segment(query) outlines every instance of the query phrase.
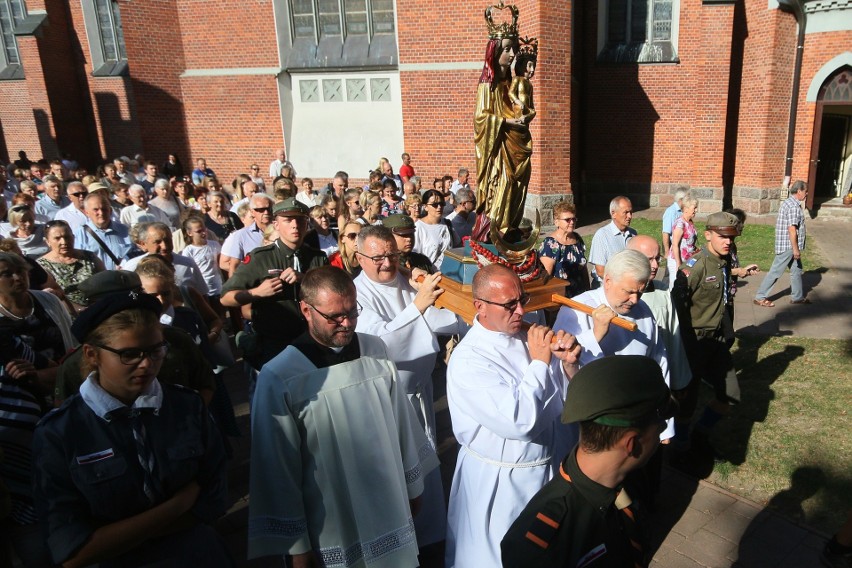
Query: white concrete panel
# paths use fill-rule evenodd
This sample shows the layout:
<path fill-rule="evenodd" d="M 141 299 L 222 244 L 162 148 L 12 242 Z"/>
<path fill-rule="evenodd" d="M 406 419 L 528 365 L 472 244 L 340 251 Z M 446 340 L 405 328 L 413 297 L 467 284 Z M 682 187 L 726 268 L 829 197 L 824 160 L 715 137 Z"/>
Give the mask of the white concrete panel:
<path fill-rule="evenodd" d="M 344 170 L 355 178 L 366 178 L 369 170 L 376 168 L 380 157 L 387 157 L 396 168 L 404 147 L 400 81 L 398 72 L 336 72 L 332 73 L 302 73 L 289 75 L 285 83 L 283 75 L 279 79 L 279 89 L 289 91 L 290 97 L 283 106 L 292 105 L 292 114 L 284 112 L 288 157 L 301 177 L 330 178 L 339 170 Z M 359 96 L 357 101 L 348 100 L 349 94 L 355 91 L 345 89 L 347 79 L 362 79 L 369 92 L 373 85 L 389 85 L 389 89 L 383 93 L 384 100 L 375 102 L 371 96 Z M 323 89 L 323 81 L 328 86 L 339 83 L 343 88 L 338 92 L 343 100 L 336 102 L 323 100 L 325 95 L 332 93 L 332 89 Z M 300 81 L 316 81 L 319 88 L 317 97 L 312 95 L 305 102 L 302 98 L 313 89 L 302 90 Z"/>

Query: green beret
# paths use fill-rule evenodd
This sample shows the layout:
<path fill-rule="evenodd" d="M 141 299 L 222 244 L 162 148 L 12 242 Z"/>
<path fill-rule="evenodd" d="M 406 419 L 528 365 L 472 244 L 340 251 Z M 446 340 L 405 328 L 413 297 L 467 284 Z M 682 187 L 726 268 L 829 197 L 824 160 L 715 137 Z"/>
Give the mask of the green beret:
<path fill-rule="evenodd" d="M 107 270 L 93 275 L 79 284 L 77 288 L 92 302 L 96 300 L 101 296 L 117 292 L 136 290 L 140 291 L 142 287 L 140 277 L 134 272 L 119 270 Z"/>
<path fill-rule="evenodd" d="M 733 237 L 739 236 L 739 219 L 732 214 L 724 212 L 717 212 L 712 214 L 707 218 L 706 225 L 706 230 L 714 231 L 722 236 Z"/>
<path fill-rule="evenodd" d="M 273 206 L 273 216 L 281 215 L 294 216 L 303 216 L 307 217 L 309 215 L 309 211 L 308 207 L 291 196 L 278 203 Z"/>
<path fill-rule="evenodd" d="M 87 336 L 108 318 L 122 311 L 133 309 L 141 309 L 150 311 L 159 317 L 163 310 L 163 305 L 157 298 L 151 295 L 134 291 L 124 291 L 105 295 L 81 312 L 74 321 L 71 327 L 72 334 L 76 337 L 79 342 L 83 343 Z"/>
<path fill-rule="evenodd" d="M 626 427 L 643 427 L 657 419 L 668 419 L 674 414 L 674 403 L 669 389 L 665 382 L 659 364 L 650 358 L 637 355 L 614 355 L 595 360 L 581 368 L 570 381 L 562 416 L 563 423 L 591 421 L 605 426 Z"/>
<path fill-rule="evenodd" d="M 415 222 L 410 216 L 401 214 L 393 214 L 384 219 L 382 225 L 392 230 L 393 233 L 401 235 L 415 233 Z"/>

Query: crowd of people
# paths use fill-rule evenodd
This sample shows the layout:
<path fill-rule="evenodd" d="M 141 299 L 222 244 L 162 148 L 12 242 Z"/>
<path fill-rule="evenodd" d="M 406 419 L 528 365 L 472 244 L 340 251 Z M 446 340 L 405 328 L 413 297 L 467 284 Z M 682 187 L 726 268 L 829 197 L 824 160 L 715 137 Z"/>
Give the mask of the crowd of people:
<path fill-rule="evenodd" d="M 162 163 L 119 157 L 91 175 L 71 161 L 31 162 L 25 156 L 0 172 L 4 213 L 0 227 L 0 450 L 0 478 L 7 496 L 2 554 L 27 566 L 64 565 L 142 566 L 162 562 L 228 567 L 235 562 L 210 524 L 226 511 L 225 463 L 230 452 L 228 437 L 240 434 L 221 374 L 236 363 L 228 334 L 235 336 L 252 399 L 248 557 L 288 556 L 293 566 L 558 566 L 590 563 L 603 549 L 614 565 L 647 565 L 637 524 L 659 485 L 660 443 L 669 444 L 673 463 L 688 464 L 739 395 L 730 380 L 735 280 L 758 270 L 738 259 L 734 242 L 746 220 L 742 212 L 715 212 L 706 217 L 704 249 L 696 248 L 696 199 L 681 193 L 665 216 L 660 244 L 631 230 L 632 204 L 624 195 L 612 199 L 611 222 L 596 232 L 588 248 L 577 232 L 577 209 L 564 201 L 553 208 L 554 229 L 537 249 L 542 270 L 566 281 L 565 293 L 589 309 L 525 313 L 530 297 L 512 267 L 497 262 L 480 269 L 473 278 L 473 325 L 435 303 L 442 294 L 440 270 L 449 249 L 464 245 L 476 224 L 477 204 L 465 167 L 424 187 L 406 153 L 399 174 L 382 158 L 364 187 L 350 187 L 346 171 L 321 188 L 297 173 L 280 149 L 263 177 L 258 163 L 224 186 L 203 158 L 188 173 L 175 154 Z M 438 468 L 433 372 L 446 355 L 447 400 L 455 438 L 461 446 L 447 500 Z M 713 399 L 694 421 L 700 381 L 714 386 Z"/>

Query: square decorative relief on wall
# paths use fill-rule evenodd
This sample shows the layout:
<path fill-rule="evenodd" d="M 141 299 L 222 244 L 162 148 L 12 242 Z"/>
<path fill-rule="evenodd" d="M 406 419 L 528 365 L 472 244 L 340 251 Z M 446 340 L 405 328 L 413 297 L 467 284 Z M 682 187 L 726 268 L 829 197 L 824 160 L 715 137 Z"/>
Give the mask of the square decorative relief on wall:
<path fill-rule="evenodd" d="M 323 98 L 324 102 L 342 102 L 344 101 L 342 89 L 342 81 L 339 79 L 322 79 Z"/>
<path fill-rule="evenodd" d="M 319 91 L 319 82 L 316 80 L 300 80 L 299 83 L 301 102 L 306 103 L 319 102 L 321 101 Z"/>
<path fill-rule="evenodd" d="M 347 102 L 366 102 L 368 99 L 366 79 L 346 79 L 347 97 Z"/>
<path fill-rule="evenodd" d="M 370 78 L 371 97 L 373 102 L 388 102 L 391 100 L 390 87 L 390 80 L 387 78 Z"/>

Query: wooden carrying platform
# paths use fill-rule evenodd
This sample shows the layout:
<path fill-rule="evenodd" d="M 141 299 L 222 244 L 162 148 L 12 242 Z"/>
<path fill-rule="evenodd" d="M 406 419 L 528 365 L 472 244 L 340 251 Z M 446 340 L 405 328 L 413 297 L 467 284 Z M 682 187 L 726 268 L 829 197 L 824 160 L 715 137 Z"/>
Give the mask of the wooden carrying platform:
<path fill-rule="evenodd" d="M 439 285 L 444 291 L 436 302 L 436 307 L 448 309 L 461 316 L 468 324 L 472 324 L 476 312 L 473 303 L 472 285 L 464 284 L 443 275 Z M 567 285 L 567 281 L 556 278 L 551 278 L 545 283 L 543 278 L 539 278 L 523 286 L 526 293 L 530 294 L 531 300 L 524 310 L 529 311 L 558 306 L 552 299 L 553 294 L 563 294 Z"/>

